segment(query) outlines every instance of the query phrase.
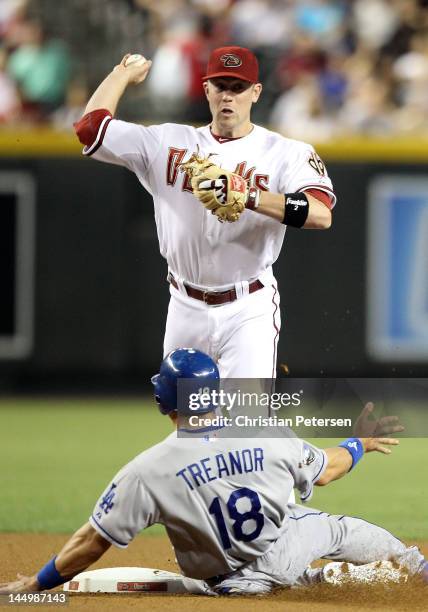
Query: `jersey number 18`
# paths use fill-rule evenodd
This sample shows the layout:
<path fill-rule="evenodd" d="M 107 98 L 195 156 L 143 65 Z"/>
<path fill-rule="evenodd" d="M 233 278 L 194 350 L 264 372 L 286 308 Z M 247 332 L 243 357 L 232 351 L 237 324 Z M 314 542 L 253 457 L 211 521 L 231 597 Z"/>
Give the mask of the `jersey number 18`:
<path fill-rule="evenodd" d="M 231 526 L 235 539 L 239 541 L 249 542 L 257 538 L 260 534 L 264 525 L 264 515 L 260 512 L 261 506 L 260 500 L 258 494 L 254 491 L 245 487 L 236 490 L 231 494 L 227 502 L 227 509 L 230 518 L 233 522 Z M 232 546 L 223 514 L 220 502 L 220 497 L 215 497 L 209 508 L 210 514 L 214 515 L 217 525 L 224 550 Z M 250 510 L 244 512 L 240 512 L 237 507 L 237 501 L 243 498 L 249 499 L 251 505 Z M 244 533 L 243 528 L 244 523 L 251 520 L 255 522 L 255 527 L 250 533 Z"/>

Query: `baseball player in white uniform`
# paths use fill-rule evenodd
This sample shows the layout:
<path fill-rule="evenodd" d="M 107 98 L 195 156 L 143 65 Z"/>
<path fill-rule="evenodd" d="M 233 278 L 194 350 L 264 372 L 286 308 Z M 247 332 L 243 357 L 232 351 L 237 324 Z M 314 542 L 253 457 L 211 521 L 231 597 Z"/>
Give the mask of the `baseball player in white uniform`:
<path fill-rule="evenodd" d="M 327 579 L 322 569 L 310 569 L 309 564 L 320 557 L 357 564 L 366 564 L 379 560 L 396 562 L 411 575 L 419 573 L 428 582 L 428 563 L 416 547 L 408 547 L 386 530 L 361 519 L 340 515 L 330 515 L 322 511 L 286 502 L 294 485 L 299 489 L 303 503 L 310 500 L 314 485 L 325 485 L 354 469 L 365 453 L 375 451 L 389 454 L 388 446 L 398 444 L 398 440 L 387 438 L 356 438 L 346 440 L 337 447 L 322 450 L 297 438 L 268 439 L 260 437 L 245 439 L 220 437 L 220 427 L 209 424 L 216 414 L 209 405 L 197 411 L 209 423 L 203 427 L 192 425 L 191 417 L 183 424 L 183 413 L 179 418 L 182 438 L 174 432 L 161 442 L 139 455 L 118 472 L 97 501 L 89 521 L 74 534 L 58 555 L 31 577 L 20 576 L 17 581 L 0 585 L 0 592 L 50 589 L 66 582 L 100 558 L 111 544 L 123 549 L 143 529 L 155 523 L 164 525 L 175 551 L 176 559 L 182 573 L 189 578 L 189 590 L 209 594 L 267 593 L 276 587 L 309 584 Z M 218 367 L 210 357 L 195 349 L 176 349 L 162 362 L 159 374 L 152 378 L 160 411 L 177 423 L 177 382 L 180 378 L 217 381 L 219 377 Z"/>
<path fill-rule="evenodd" d="M 135 173 L 142 185 L 153 197 L 160 251 L 167 261 L 171 296 L 164 340 L 164 355 L 179 346 L 193 346 L 208 353 L 218 364 L 222 377 L 274 378 L 276 374 L 276 352 L 280 326 L 280 308 L 278 288 L 271 268 L 280 252 L 287 226 L 322 229 L 330 227 L 335 197 L 324 165 L 310 144 L 289 139 L 250 122 L 250 112 L 263 90 L 258 78 L 258 61 L 250 50 L 239 47 L 222 47 L 212 52 L 204 79 L 205 92 L 212 114 L 212 124 L 200 128 L 175 124 L 144 126 L 122 121 L 114 117 L 119 100 L 129 85 L 141 83 L 149 73 L 151 61 L 126 63 L 130 55 L 125 56 L 100 85 L 89 101 L 83 117 L 75 126 L 80 141 L 85 145 L 84 154 L 98 160 L 124 166 Z M 207 173 L 202 166 L 199 176 L 190 161 L 209 158 L 211 165 Z"/>

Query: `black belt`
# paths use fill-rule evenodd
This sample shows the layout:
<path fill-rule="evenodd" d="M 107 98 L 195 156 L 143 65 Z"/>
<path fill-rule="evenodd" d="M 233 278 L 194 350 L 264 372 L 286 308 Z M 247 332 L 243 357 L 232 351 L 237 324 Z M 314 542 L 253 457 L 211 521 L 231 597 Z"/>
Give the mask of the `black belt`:
<path fill-rule="evenodd" d="M 235 288 L 232 288 L 228 290 L 219 292 L 215 291 L 203 291 L 182 283 L 188 296 L 201 301 L 208 305 L 220 305 L 233 302 L 238 299 Z M 253 293 L 263 288 L 265 286 L 257 279 L 249 283 L 249 294 Z M 178 285 L 172 274 L 168 274 L 168 280 L 175 289 L 179 290 Z"/>

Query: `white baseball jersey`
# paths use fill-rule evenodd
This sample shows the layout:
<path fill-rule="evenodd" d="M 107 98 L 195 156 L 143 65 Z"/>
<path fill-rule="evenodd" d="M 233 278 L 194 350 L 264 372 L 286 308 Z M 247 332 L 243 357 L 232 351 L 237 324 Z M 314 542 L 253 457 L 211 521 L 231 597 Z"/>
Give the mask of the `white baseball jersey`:
<path fill-rule="evenodd" d="M 200 155 L 215 154 L 211 157 L 217 165 L 236 172 L 261 189 L 279 193 L 291 193 L 310 188 L 316 188 L 326 192 L 335 200 L 331 182 L 326 173 L 325 166 L 310 145 L 283 137 L 260 126 L 255 126 L 247 136 L 233 140 L 223 139 L 217 140 L 212 134 L 209 126 L 198 128 L 184 125 L 168 124 L 146 127 L 106 117 L 100 127 L 97 138 L 91 146 L 84 149 L 84 153 L 102 161 L 123 165 L 135 173 L 142 184 L 153 196 L 156 222 L 161 254 L 166 258 L 170 270 L 176 278 L 197 287 L 219 289 L 260 277 L 265 271 L 269 271 L 279 254 L 286 230 L 285 226 L 277 221 L 249 210 L 244 211 L 238 222 L 221 224 L 216 217 L 206 210 L 192 194 L 189 178 L 180 170 L 180 163 L 185 162 L 199 148 Z"/>
<path fill-rule="evenodd" d="M 291 518 L 287 502 L 294 485 L 300 490 L 303 502 L 310 499 L 314 482 L 321 476 L 327 464 L 326 453 L 299 439 L 273 439 L 259 438 L 249 439 L 196 437 L 178 438 L 175 432 L 160 443 L 137 456 L 116 475 L 96 504 L 90 520 L 91 525 L 106 539 L 122 549 L 143 529 L 155 523 L 164 524 L 174 548 L 177 560 L 183 574 L 195 578 L 206 578 L 224 574 L 237 569 L 266 553 L 280 536 L 286 531 Z"/>

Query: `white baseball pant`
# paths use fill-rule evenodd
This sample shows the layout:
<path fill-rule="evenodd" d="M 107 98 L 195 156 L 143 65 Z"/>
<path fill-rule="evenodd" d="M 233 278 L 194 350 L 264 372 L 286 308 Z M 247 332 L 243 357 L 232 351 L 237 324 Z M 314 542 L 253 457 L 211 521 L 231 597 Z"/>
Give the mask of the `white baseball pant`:
<path fill-rule="evenodd" d="M 191 298 L 170 285 L 171 297 L 168 312 L 164 342 L 164 356 L 174 349 L 184 347 L 195 348 L 208 354 L 215 360 L 219 368 L 221 378 L 276 378 L 277 346 L 281 322 L 279 293 L 273 276 L 263 288 L 251 294 L 244 295 L 233 302 L 218 306 L 210 306 L 199 300 Z"/>

